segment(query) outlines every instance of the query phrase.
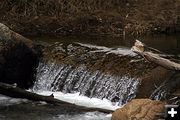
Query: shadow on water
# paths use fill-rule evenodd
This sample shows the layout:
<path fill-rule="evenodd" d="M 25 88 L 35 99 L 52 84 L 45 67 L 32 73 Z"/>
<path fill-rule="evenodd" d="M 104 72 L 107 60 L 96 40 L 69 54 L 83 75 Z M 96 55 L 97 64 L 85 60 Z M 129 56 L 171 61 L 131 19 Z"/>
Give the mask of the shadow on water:
<path fill-rule="evenodd" d="M 138 38 L 141 40 L 146 44 L 147 44 L 147 45 L 160 50 L 166 53 L 173 54 L 180 54 L 180 35 L 153 35 L 155 36 L 150 36 Z"/>
<path fill-rule="evenodd" d="M 33 103 L 29 102 L 25 102 L 25 103 L 16 104 L 5 106 L 1 106 L 0 109 L 0 120 L 110 120 L 110 118 L 106 117 L 106 114 L 97 112 L 87 112 L 79 111 L 76 109 L 71 108 L 67 108 L 60 106 L 56 106 L 47 104 Z"/>
<path fill-rule="evenodd" d="M 135 39 L 141 40 L 143 43 L 147 44 L 147 45 L 160 50 L 166 53 L 173 54 L 180 54 L 178 53 L 180 50 L 180 35 L 155 35 L 151 36 L 144 36 L 135 38 L 133 37 L 128 37 L 124 39 L 123 37 L 119 37 L 101 36 L 72 36 L 55 38 L 49 37 L 42 37 L 30 38 L 37 41 L 41 41 L 50 43 L 59 42 L 68 43 L 77 42 L 87 44 L 91 44 L 100 46 L 113 47 L 115 48 L 120 47 L 128 47 L 130 48 L 134 43 Z"/>
<path fill-rule="evenodd" d="M 29 103 L 23 103 L 4 106 L 0 103 L 0 120 L 109 120 L 111 119 L 106 117 L 106 114 L 102 113 L 94 112 L 83 113 L 82 111 L 79 111 L 72 109 L 60 107 L 57 107 L 49 105 L 45 105 L 28 102 Z M 125 38 L 127 39 L 120 38 L 104 37 L 90 36 L 92 37 L 87 36 L 83 36 L 75 37 L 70 36 L 68 37 L 54 38 L 42 37 L 30 38 L 37 41 L 41 41 L 50 43 L 59 42 L 67 43 L 78 42 L 87 44 L 91 44 L 100 46 L 113 47 L 115 48 L 120 47 L 126 47 L 130 48 L 133 45 L 135 38 Z M 162 51 L 166 53 L 180 55 L 179 50 L 180 52 L 180 35 L 167 36 L 163 35 L 161 36 L 157 35 L 159 36 L 149 36 L 137 38 L 149 46 L 153 47 Z"/>
<path fill-rule="evenodd" d="M 48 37 L 42 37 L 30 38 L 34 40 L 41 41 L 51 43 L 57 42 L 70 43 L 76 42 L 86 44 L 91 44 L 101 46 L 112 47 L 127 46 L 127 45 L 130 46 L 132 42 L 128 43 L 130 42 L 126 40 L 122 40 L 124 39 L 120 37 L 116 37 L 102 36 L 68 36 L 64 37 L 60 37 L 56 38 Z"/>

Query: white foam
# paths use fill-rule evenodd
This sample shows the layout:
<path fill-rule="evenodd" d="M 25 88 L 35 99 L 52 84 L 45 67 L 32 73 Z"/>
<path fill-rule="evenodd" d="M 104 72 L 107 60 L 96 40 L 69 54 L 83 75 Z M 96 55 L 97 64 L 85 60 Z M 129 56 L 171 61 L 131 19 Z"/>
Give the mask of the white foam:
<path fill-rule="evenodd" d="M 111 115 L 112 117 L 111 113 L 109 116 L 109 114 L 107 115 L 103 113 L 95 112 L 87 112 L 82 114 L 68 115 L 58 115 L 58 118 L 61 120 L 111 120 Z"/>
<path fill-rule="evenodd" d="M 23 99 L 13 98 L 2 95 L 0 95 L 0 106 L 6 106 L 15 104 L 19 104 L 25 102 L 29 101 L 27 99 Z"/>
<path fill-rule="evenodd" d="M 83 106 L 94 108 L 101 108 L 109 110 L 113 110 L 114 111 L 119 108 L 120 108 L 119 106 L 115 105 L 112 104 L 112 102 L 106 99 L 100 100 L 102 99 L 94 98 L 87 98 L 89 97 L 79 95 L 79 93 L 72 94 L 68 93 L 65 94 L 61 92 L 55 92 L 45 91 L 41 91 L 43 92 L 38 92 L 38 94 L 45 95 L 49 96 L 49 95 L 53 94 L 55 98 L 60 100 L 64 101 L 78 105 Z"/>

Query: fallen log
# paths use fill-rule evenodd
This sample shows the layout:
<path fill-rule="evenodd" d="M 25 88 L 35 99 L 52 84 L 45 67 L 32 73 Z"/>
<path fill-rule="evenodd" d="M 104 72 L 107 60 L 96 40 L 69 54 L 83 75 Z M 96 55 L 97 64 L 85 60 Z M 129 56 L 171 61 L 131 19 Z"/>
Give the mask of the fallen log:
<path fill-rule="evenodd" d="M 132 51 L 140 55 L 146 59 L 147 61 L 152 62 L 165 68 L 171 70 L 180 71 L 180 64 L 174 62 L 164 58 L 160 57 L 160 55 L 152 53 L 153 52 L 146 52 L 145 49 L 145 45 L 141 42 L 137 40 L 136 41 L 134 45 L 131 49 Z"/>
<path fill-rule="evenodd" d="M 35 101 L 44 101 L 51 104 L 56 105 L 67 107 L 71 107 L 79 110 L 86 111 L 97 111 L 106 113 L 110 113 L 114 111 L 112 110 L 105 109 L 99 108 L 93 108 L 81 106 L 70 103 L 56 99 L 52 96 L 54 95 L 49 96 L 45 96 L 30 92 L 14 86 L 0 82 L 0 94 L 15 98 L 21 98 L 30 100 Z"/>

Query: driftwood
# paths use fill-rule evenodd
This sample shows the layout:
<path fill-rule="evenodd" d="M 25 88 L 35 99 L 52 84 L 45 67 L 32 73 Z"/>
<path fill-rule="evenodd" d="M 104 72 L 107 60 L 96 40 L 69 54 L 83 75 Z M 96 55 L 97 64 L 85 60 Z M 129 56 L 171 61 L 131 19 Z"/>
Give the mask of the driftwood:
<path fill-rule="evenodd" d="M 49 96 L 45 96 L 30 92 L 17 87 L 15 87 L 11 85 L 3 83 L 0 82 L 0 94 L 15 98 L 23 98 L 34 101 L 44 101 L 51 104 L 58 105 L 62 106 L 67 107 L 77 108 L 78 110 L 87 111 L 98 111 L 106 113 L 110 113 L 114 111 L 106 109 L 98 108 L 90 108 L 82 106 L 79 106 L 74 104 L 59 100 L 54 98 L 53 95 Z"/>
<path fill-rule="evenodd" d="M 153 52 L 146 52 L 145 49 L 145 45 L 141 42 L 137 40 L 136 41 L 134 45 L 131 49 L 132 51 L 140 55 L 150 62 L 152 62 L 165 68 L 171 70 L 180 71 L 180 64 L 174 62 L 167 59 L 161 57 L 160 55 L 152 53 Z"/>

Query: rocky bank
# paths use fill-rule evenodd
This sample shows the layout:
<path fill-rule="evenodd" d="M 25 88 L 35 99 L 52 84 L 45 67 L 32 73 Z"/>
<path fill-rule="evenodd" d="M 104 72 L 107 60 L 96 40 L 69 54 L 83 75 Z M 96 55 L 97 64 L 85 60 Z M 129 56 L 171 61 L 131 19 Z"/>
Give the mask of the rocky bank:
<path fill-rule="evenodd" d="M 25 88 L 32 86 L 35 79 L 36 67 L 38 64 L 38 53 L 36 47 L 36 45 L 30 40 L 12 31 L 6 26 L 0 23 L 0 82 L 8 83 L 10 84 L 14 84 L 16 83 L 18 87 Z"/>
<path fill-rule="evenodd" d="M 105 75 L 118 76 L 126 75 L 132 78 L 135 78 L 140 81 L 140 83 L 136 95 L 132 97 L 129 101 L 133 98 L 144 98 L 159 99 L 167 101 L 169 94 L 177 91 L 179 87 L 179 74 L 175 74 L 175 72 L 167 70 L 154 64 L 150 63 L 138 56 L 127 48 L 122 49 L 118 48 L 115 49 L 111 48 L 96 46 L 89 45 L 77 43 L 56 43 L 52 45 L 49 45 L 42 49 L 42 57 L 39 50 L 37 45 L 30 40 L 14 32 L 4 25 L 0 23 L 0 82 L 12 84 L 16 83 L 18 87 L 24 88 L 28 88 L 34 84 L 35 78 L 36 69 L 39 62 L 39 58 L 43 57 L 40 61 L 45 63 L 52 62 L 60 65 L 69 65 L 73 67 L 71 68 L 76 68 L 80 66 L 85 66 L 87 70 L 92 72 L 99 71 Z M 156 112 L 162 112 L 165 102 L 154 101 L 147 99 L 140 100 L 136 99 L 128 103 L 121 109 L 119 109 L 113 113 L 112 120 L 117 120 L 142 119 L 153 120 L 156 116 Z"/>

